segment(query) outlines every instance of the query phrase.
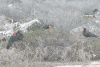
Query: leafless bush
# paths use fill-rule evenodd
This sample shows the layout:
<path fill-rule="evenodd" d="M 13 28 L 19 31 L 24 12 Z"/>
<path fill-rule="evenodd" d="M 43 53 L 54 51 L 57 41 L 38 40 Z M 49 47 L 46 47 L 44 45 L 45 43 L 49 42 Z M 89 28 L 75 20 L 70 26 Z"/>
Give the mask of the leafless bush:
<path fill-rule="evenodd" d="M 40 19 L 45 23 L 47 24 L 51 24 L 55 26 L 56 27 L 60 28 L 62 27 L 64 29 L 68 29 L 70 30 L 74 28 L 83 24 L 87 24 L 85 23 L 90 22 L 83 18 L 82 13 L 85 14 L 94 14 L 92 13 L 94 9 L 99 9 L 99 5 L 97 6 L 95 5 L 99 4 L 99 1 L 97 0 L 93 1 L 89 0 L 74 0 L 76 1 L 70 0 L 64 0 L 60 1 L 60 0 L 59 1 L 49 0 L 44 1 L 40 0 L 29 0 L 31 1 L 23 0 L 15 0 L 17 1 L 13 0 L 15 1 L 11 0 L 10 1 L 4 0 L 6 1 L 0 1 L 0 3 L 2 6 L 0 8 L 1 11 L 0 12 L 1 15 L 4 15 L 10 18 L 14 19 L 14 21 L 22 20 L 20 21 L 25 22 L 26 22 L 31 20 L 35 18 Z M 16 7 L 14 8 L 9 8 L 8 5 L 9 5 L 12 4 L 12 7 Z M 86 3 L 87 5 L 87 6 L 85 5 Z"/>
<path fill-rule="evenodd" d="M 25 37 L 23 42 L 15 42 L 12 47 L 12 48 L 8 50 L 4 49 L 4 47 L 1 47 L 0 50 L 1 50 L 0 53 L 0 59 L 3 65 L 4 64 L 24 64 L 28 65 L 29 62 L 40 61 L 87 61 L 91 60 L 92 57 L 93 59 L 92 53 L 96 55 L 96 57 L 99 57 L 100 54 L 99 51 L 100 48 L 98 47 L 100 46 L 99 43 L 99 39 L 95 38 L 91 38 L 81 37 L 81 39 L 79 39 L 80 37 L 74 35 L 72 36 L 68 31 L 66 32 L 62 31 L 64 32 L 57 30 L 59 29 L 54 29 L 48 30 L 38 29 L 40 30 L 29 31 L 29 33 L 23 35 L 25 36 Z M 72 37 L 76 37 L 77 38 L 72 38 Z"/>
<path fill-rule="evenodd" d="M 38 0 L 36 1 L 30 0 L 29 2 L 26 0 L 21 0 L 21 4 L 18 4 L 20 8 L 14 9 L 7 8 L 8 4 L 4 6 L 0 7 L 1 10 L 0 13 L 1 14 L 5 15 L 14 19 L 15 20 L 24 19 L 21 21 L 25 21 L 30 20 L 34 18 L 40 19 L 44 24 L 50 24 L 57 28 L 52 28 L 51 30 L 47 30 L 39 28 L 36 28 L 39 26 L 35 26 L 30 29 L 28 33 L 24 33 L 24 35 L 25 37 L 23 42 L 15 42 L 10 50 L 8 50 L 4 49 L 7 43 L 2 43 L 2 45 L 0 49 L 0 64 L 2 61 L 2 64 L 12 64 L 16 63 L 21 64 L 25 63 L 24 64 L 28 65 L 28 62 L 41 61 L 84 61 L 91 60 L 92 57 L 91 52 L 97 56 L 98 57 L 100 57 L 100 51 L 99 53 L 100 48 L 99 41 L 100 39 L 94 38 L 87 38 L 82 35 L 82 33 L 70 34 L 71 29 L 76 28 L 76 27 L 85 24 L 90 23 L 92 22 L 86 19 L 88 18 L 84 18 L 84 13 L 86 14 L 91 13 L 92 9 L 93 9 L 100 6 L 93 6 L 93 8 L 89 8 L 92 7 L 92 3 L 94 5 L 99 1 L 95 1 L 95 3 L 89 0 L 80 0 L 82 1 L 77 0 L 73 1 L 75 0 L 66 1 L 68 0 L 58 0 L 60 1 L 48 0 L 43 2 L 39 2 L 42 0 Z M 86 4 L 88 4 L 88 8 L 87 6 Z M 84 11 L 83 9 L 84 7 Z M 14 5 L 15 7 L 15 4 Z M 80 5 L 82 6 L 79 6 Z M 23 12 L 20 12 L 21 11 Z M 28 16 L 30 17 L 27 17 Z"/>

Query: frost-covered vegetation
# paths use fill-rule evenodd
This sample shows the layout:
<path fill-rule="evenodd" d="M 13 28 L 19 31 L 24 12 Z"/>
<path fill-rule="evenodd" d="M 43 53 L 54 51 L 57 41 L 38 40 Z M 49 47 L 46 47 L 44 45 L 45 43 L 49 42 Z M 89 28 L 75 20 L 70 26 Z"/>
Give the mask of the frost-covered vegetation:
<path fill-rule="evenodd" d="M 38 19 L 41 23 L 42 24 L 35 24 L 30 28 L 28 29 L 28 33 L 22 33 L 24 34 L 24 38 L 23 42 L 19 41 L 15 42 L 9 50 L 6 49 L 7 43 L 8 43 L 8 39 L 6 42 L 1 42 L 0 51 L 0 64 L 3 65 L 10 65 L 19 64 L 21 65 L 26 64 L 26 66 L 33 65 L 34 65 L 33 62 L 56 61 L 62 62 L 79 61 L 89 61 L 91 60 L 100 59 L 100 51 L 99 53 L 100 47 L 99 49 L 100 45 L 100 38 L 94 38 L 96 37 L 91 38 L 87 38 L 82 35 L 82 31 L 85 26 L 88 30 L 97 35 L 100 36 L 100 28 L 99 24 L 100 25 L 99 21 L 98 23 L 94 22 L 98 19 L 94 18 L 94 16 L 90 17 L 91 16 L 84 16 L 87 15 L 93 15 L 96 13 L 92 12 L 97 8 L 99 13 L 100 5 L 99 6 L 100 1 L 98 0 L 56 0 L 8 0 L 2 0 L 4 1 L 0 1 L 0 15 L 3 15 L 10 19 L 13 19 L 15 23 L 17 20 L 18 22 L 25 23 L 30 21 L 34 19 Z M 52 29 L 43 29 L 42 27 L 47 24 L 48 24 L 52 26 Z"/>

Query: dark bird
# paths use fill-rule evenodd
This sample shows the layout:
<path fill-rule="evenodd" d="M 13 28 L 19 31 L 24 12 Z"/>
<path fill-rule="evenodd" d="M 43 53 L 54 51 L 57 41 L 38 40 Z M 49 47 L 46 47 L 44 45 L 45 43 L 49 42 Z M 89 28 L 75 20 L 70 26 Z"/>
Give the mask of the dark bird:
<path fill-rule="evenodd" d="M 20 31 L 16 32 L 15 32 L 13 36 L 11 36 L 8 42 L 7 49 L 9 49 L 15 41 L 22 40 L 23 40 L 24 36 L 23 35 Z M 16 35 L 15 36 L 15 34 L 16 34 Z"/>
<path fill-rule="evenodd" d="M 97 9 L 96 9 L 92 12 L 97 12 L 99 10 Z"/>
<path fill-rule="evenodd" d="M 94 34 L 86 30 L 86 28 L 84 28 L 82 32 L 85 37 L 99 37 Z"/>
<path fill-rule="evenodd" d="M 51 26 L 50 25 L 46 25 L 42 28 L 49 29 L 51 29 Z"/>

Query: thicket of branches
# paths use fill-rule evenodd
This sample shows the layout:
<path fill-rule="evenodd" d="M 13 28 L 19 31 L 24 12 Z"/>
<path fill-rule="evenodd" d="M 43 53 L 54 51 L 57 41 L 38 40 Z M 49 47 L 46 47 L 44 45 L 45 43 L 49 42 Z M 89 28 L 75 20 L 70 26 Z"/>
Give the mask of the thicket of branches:
<path fill-rule="evenodd" d="M 80 12 L 84 14 L 93 14 L 93 10 L 95 9 L 99 9 L 100 8 L 99 5 L 100 7 L 99 3 L 100 1 L 98 0 L 93 1 L 93 0 L 92 1 L 90 0 L 65 0 L 59 1 L 61 0 L 11 0 L 7 1 L 9 0 L 3 0 L 5 1 L 0 1 L 1 4 L 0 9 L 0 14 L 3 15 L 8 16 L 6 17 L 11 18 L 15 20 L 16 21 L 21 20 L 19 21 L 26 22 L 27 22 L 35 18 L 36 18 L 42 21 L 47 24 L 51 24 L 55 26 L 56 27 L 61 28 L 65 28 L 69 30 L 70 30 L 86 23 L 90 21 L 85 20 L 87 19 L 82 18 L 82 15 L 79 15 Z M 12 7 L 8 7 L 8 5 L 9 5 L 12 4 Z"/>
<path fill-rule="evenodd" d="M 35 26 L 34 24 L 32 28 L 30 28 L 28 33 L 23 33 L 25 37 L 23 42 L 15 42 L 10 50 L 7 50 L 5 49 L 8 42 L 2 42 L 1 45 L 2 43 L 0 50 L 0 58 L 1 62 L 0 63 L 5 64 L 23 63 L 28 64 L 28 62 L 39 61 L 88 61 L 92 59 L 93 59 L 93 54 L 95 54 L 98 58 L 100 57 L 100 53 L 99 50 L 100 50 L 99 46 L 99 41 L 100 39 L 94 38 L 85 38 L 80 31 L 75 34 L 76 33 L 69 33 L 73 30 L 72 29 L 85 25 L 88 26 L 89 24 L 95 26 L 91 19 L 87 19 L 87 18 L 83 16 L 86 14 L 93 14 L 93 10 L 97 8 L 98 9 L 99 9 L 99 0 L 59 0 L 19 0 L 5 0 L 0 2 L 1 3 L 5 5 L 0 6 L 0 14 L 3 15 L 4 15 L 15 20 L 16 21 L 20 20 L 22 23 L 27 22 L 30 20 L 35 19 L 33 18 L 39 19 L 42 24 L 49 24 L 55 27 L 50 30 L 41 29 L 42 25 L 39 29 L 37 25 Z M 13 4 L 16 8 L 9 8 L 8 6 L 9 4 Z M 96 6 L 97 4 L 98 6 Z"/>

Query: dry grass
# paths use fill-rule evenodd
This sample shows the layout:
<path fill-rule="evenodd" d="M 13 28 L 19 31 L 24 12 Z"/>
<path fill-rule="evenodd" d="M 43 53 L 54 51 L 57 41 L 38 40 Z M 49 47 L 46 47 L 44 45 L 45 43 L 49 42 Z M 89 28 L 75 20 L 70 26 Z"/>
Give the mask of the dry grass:
<path fill-rule="evenodd" d="M 1 42 L 0 51 L 0 64 L 3 65 L 7 65 L 11 67 L 11 66 L 16 64 L 16 67 L 17 67 L 17 63 L 19 65 L 25 65 L 27 67 L 29 65 L 33 66 L 33 65 L 37 67 L 37 65 L 34 65 L 34 62 L 38 62 L 53 61 L 59 61 L 63 62 L 62 61 L 66 62 L 73 61 L 87 61 L 91 60 L 92 57 L 91 52 L 91 51 L 99 57 L 100 53 L 99 52 L 100 47 L 99 49 L 100 44 L 99 46 L 99 41 L 100 39 L 94 38 L 86 38 L 81 34 L 83 33 L 77 33 L 77 36 L 72 34 L 68 31 L 66 31 L 58 29 L 54 29 L 52 28 L 51 30 L 47 29 L 43 29 L 31 27 L 28 33 L 23 33 L 24 35 L 24 40 L 23 42 L 19 41 L 15 42 L 9 50 L 6 49 L 7 43 L 9 42 Z M 44 65 L 45 67 L 45 64 Z"/>

